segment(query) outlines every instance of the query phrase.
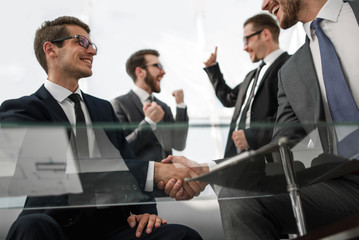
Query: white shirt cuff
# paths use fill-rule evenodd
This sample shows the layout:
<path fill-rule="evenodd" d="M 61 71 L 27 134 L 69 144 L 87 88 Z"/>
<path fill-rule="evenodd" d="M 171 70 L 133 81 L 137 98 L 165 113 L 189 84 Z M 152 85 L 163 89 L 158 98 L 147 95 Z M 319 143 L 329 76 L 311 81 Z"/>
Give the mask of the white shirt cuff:
<path fill-rule="evenodd" d="M 216 165 L 217 167 L 217 163 L 215 161 L 211 161 L 207 163 L 207 164 L 209 168 L 210 173 Z"/>
<path fill-rule="evenodd" d="M 154 161 L 150 161 L 148 165 L 148 168 L 146 182 L 144 191 L 148 192 L 152 192 L 153 191 L 154 183 L 153 185 L 154 179 Z"/>
<path fill-rule="evenodd" d="M 148 117 L 146 115 L 145 120 L 148 124 L 149 123 L 153 131 L 156 130 L 157 123 L 152 120 Z"/>
<path fill-rule="evenodd" d="M 186 104 L 183 102 L 179 104 L 177 104 L 178 109 L 179 108 L 184 108 L 182 109 L 186 108 Z"/>

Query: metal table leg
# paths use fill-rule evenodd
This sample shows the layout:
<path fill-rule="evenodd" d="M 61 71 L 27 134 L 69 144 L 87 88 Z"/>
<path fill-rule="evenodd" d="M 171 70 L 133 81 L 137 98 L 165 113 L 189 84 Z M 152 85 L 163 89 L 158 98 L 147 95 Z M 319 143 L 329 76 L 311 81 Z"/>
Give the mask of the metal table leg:
<path fill-rule="evenodd" d="M 296 177 L 293 166 L 293 158 L 290 150 L 288 146 L 288 142 L 286 138 L 281 138 L 278 143 L 283 168 L 287 183 L 287 190 L 289 194 L 291 201 L 292 206 L 297 225 L 299 235 L 302 236 L 306 234 L 306 230 L 301 200 L 299 188 L 296 181 Z"/>

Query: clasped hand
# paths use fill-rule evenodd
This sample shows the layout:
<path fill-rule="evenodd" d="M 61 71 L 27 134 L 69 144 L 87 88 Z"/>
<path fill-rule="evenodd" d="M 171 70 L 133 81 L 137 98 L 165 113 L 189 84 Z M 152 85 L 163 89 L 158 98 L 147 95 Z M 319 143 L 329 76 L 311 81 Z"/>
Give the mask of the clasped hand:
<path fill-rule="evenodd" d="M 199 181 L 189 181 L 185 182 L 183 178 L 192 178 L 205 173 L 209 171 L 208 164 L 200 164 L 196 162 L 190 160 L 185 157 L 181 156 L 174 156 L 170 155 L 160 163 L 156 163 L 155 172 L 155 182 L 159 189 L 164 189 L 164 192 L 172 198 L 179 200 L 187 200 L 199 195 L 206 187 L 207 183 Z"/>

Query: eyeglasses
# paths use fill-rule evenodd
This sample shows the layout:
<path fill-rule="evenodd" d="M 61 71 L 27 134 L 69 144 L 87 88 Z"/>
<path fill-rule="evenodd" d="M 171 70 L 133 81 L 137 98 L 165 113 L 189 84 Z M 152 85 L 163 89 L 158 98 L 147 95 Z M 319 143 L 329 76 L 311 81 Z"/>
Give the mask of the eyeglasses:
<path fill-rule="evenodd" d="M 98 51 L 97 46 L 93 43 L 89 41 L 86 37 L 79 35 L 75 35 L 73 36 L 67 37 L 59 39 L 58 39 L 51 41 L 51 43 L 58 42 L 59 42 L 70 39 L 77 38 L 78 40 L 79 45 L 87 49 L 88 49 L 89 45 L 90 45 L 95 49 L 93 50 Z"/>
<path fill-rule="evenodd" d="M 156 67 L 160 70 L 163 70 L 163 68 L 162 64 L 158 63 L 153 63 L 155 64 L 147 64 L 140 67 L 142 68 L 146 68 L 148 66 L 152 66 Z"/>
<path fill-rule="evenodd" d="M 249 38 L 250 38 L 256 35 L 261 33 L 264 29 L 262 29 L 254 33 L 247 36 L 244 36 L 243 38 L 243 42 L 244 44 L 248 44 L 248 42 Z"/>

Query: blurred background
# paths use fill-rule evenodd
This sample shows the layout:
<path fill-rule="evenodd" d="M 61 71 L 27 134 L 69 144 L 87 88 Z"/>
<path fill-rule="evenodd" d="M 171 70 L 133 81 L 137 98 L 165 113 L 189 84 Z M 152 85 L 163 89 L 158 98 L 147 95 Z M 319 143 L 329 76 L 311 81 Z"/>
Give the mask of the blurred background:
<path fill-rule="evenodd" d="M 51 20 L 64 15 L 75 16 L 87 23 L 91 29 L 91 39 L 99 48 L 93 64 L 93 76 L 80 81 L 81 89 L 88 93 L 108 100 L 128 92 L 134 84 L 124 69 L 126 60 L 135 51 L 146 48 L 156 49 L 161 53 L 160 60 L 164 66 L 166 74 L 161 83 L 162 91 L 157 97 L 171 106 L 175 115 L 175 101 L 171 94 L 173 90 L 183 88 L 191 125 L 185 151 L 174 153 L 183 155 L 200 162 L 204 162 L 222 157 L 228 129 L 226 125 L 230 122 L 233 110 L 224 108 L 218 100 L 203 68 L 203 62 L 218 45 L 218 60 L 227 83 L 234 87 L 243 80 L 245 75 L 258 65 L 251 62 L 247 53 L 243 51 L 243 24 L 246 19 L 260 12 L 262 0 L 151 0 L 64 0 L 60 1 L 48 0 L 13 0 L 2 2 L 0 10 L 0 24 L 2 33 L 0 40 L 1 51 L 0 66 L 0 103 L 5 100 L 31 94 L 45 81 L 46 75 L 34 56 L 33 43 L 35 32 L 45 20 Z M 173 214 L 174 203 L 165 203 L 159 206 L 160 210 L 170 220 L 201 228 L 205 235 L 205 239 L 221 239 L 222 235 L 217 202 L 213 200 L 176 203 L 181 206 L 181 214 Z M 288 30 L 282 31 L 280 37 L 281 48 L 291 53 L 295 52 L 305 39 L 302 25 L 297 25 Z M 184 209 L 193 214 L 180 220 L 180 216 L 185 216 Z M 1 214 L 1 219 L 9 221 L 6 215 Z M 211 196 L 211 188 L 207 188 L 207 192 Z M 0 224 L 5 229 L 9 224 Z"/>

